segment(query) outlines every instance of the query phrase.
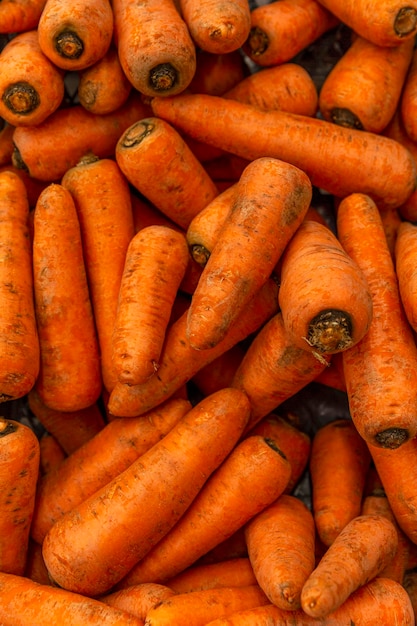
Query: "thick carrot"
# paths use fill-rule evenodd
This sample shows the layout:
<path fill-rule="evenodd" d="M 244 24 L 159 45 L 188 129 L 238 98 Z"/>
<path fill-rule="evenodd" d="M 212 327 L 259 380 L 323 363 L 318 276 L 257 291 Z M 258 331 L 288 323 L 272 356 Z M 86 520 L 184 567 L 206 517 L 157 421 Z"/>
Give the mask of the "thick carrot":
<path fill-rule="evenodd" d="M 248 557 L 237 557 L 216 563 L 200 564 L 195 564 L 184 570 L 167 581 L 166 585 L 177 593 L 183 593 L 205 589 L 221 587 L 242 587 L 257 584 L 256 578 L 254 574 L 252 566 Z"/>
<path fill-rule="evenodd" d="M 13 134 L 15 129 L 15 125 L 4 122 L 4 123 L 0 131 L 0 166 L 10 165 L 14 147 L 13 144 Z"/>
<path fill-rule="evenodd" d="M 251 15 L 249 3 L 245 0 L 236 0 L 232 3 L 223 3 L 216 0 L 206 0 L 202 2 L 198 0 L 179 0 L 178 4 L 184 20 L 197 47 L 213 54 L 224 54 L 240 49 L 248 37 L 251 25 Z"/>
<path fill-rule="evenodd" d="M 120 137 L 116 145 L 115 154 L 118 165 L 130 183 L 152 203 L 160 211 L 183 229 L 187 228 L 192 218 L 218 195 L 217 187 L 200 162 L 190 149 L 181 135 L 168 123 L 161 119 L 151 117 L 141 119 L 127 129 Z M 158 169 L 163 167 L 163 175 Z"/>
<path fill-rule="evenodd" d="M 54 436 L 47 432 L 46 432 L 39 438 L 40 452 L 40 463 L 39 472 L 41 477 L 47 473 L 55 469 L 67 456 L 62 447 Z"/>
<path fill-rule="evenodd" d="M 313 185 L 339 197 L 345 196 L 353 192 L 365 192 L 377 200 L 380 207 L 396 206 L 402 205 L 415 189 L 416 179 L 416 166 L 411 154 L 397 142 L 376 134 L 342 127 L 323 120 L 281 111 L 262 111 L 250 105 L 221 97 L 202 94 L 182 94 L 171 98 L 154 98 L 151 104 L 155 115 L 164 119 L 181 131 L 200 141 L 211 144 L 249 160 L 267 156 L 283 160 L 303 170 L 309 177 Z"/>
<path fill-rule="evenodd" d="M 159 408 L 139 418 L 129 418 L 113 420 L 94 436 L 70 455 L 53 471 L 41 478 L 37 490 L 35 506 L 31 528 L 31 537 L 40 544 L 54 523 L 63 515 L 80 504 L 126 469 L 137 459 L 165 436 L 171 429 L 191 408 L 191 402 L 181 399 L 172 399 Z"/>
<path fill-rule="evenodd" d="M 319 428 L 312 441 L 309 464 L 312 492 L 312 504 L 316 528 L 321 540 L 326 546 L 330 546 L 343 529 L 352 519 L 360 514 L 366 479 L 371 459 L 368 449 L 364 441 L 357 431 L 352 421 L 347 419 L 336 419 Z"/>
<path fill-rule="evenodd" d="M 304 220 L 288 244 L 280 261 L 280 279 L 279 302 L 285 328 L 295 344 L 302 348 L 309 349 L 319 354 L 331 354 L 345 350 L 356 344 L 367 334 L 372 318 L 373 310 L 371 293 L 364 274 L 357 263 L 348 255 L 333 232 L 326 226 L 312 220 Z"/>
<path fill-rule="evenodd" d="M 128 183 L 116 162 L 111 158 L 103 159 L 86 159 L 66 171 L 61 183 L 71 194 L 75 203 L 80 224 L 85 264 L 101 355 L 101 367 L 103 382 L 106 389 L 111 390 L 118 379 L 112 361 L 112 336 L 117 313 L 118 298 L 128 246 L 134 235 L 134 227 L 130 192 Z"/>
<path fill-rule="evenodd" d="M 157 376 L 150 379 L 144 385 L 129 386 L 118 383 L 111 392 L 108 403 L 108 409 L 111 415 L 129 417 L 139 415 L 153 408 L 168 398 L 177 391 L 197 373 L 200 369 L 256 331 L 277 312 L 278 305 L 277 300 L 278 287 L 273 279 L 269 279 L 262 289 L 257 293 L 222 341 L 210 350 L 200 351 L 194 350 L 187 339 L 186 332 L 188 310 L 168 329 Z"/>
<path fill-rule="evenodd" d="M 47 0 L 2 0 L 0 7 L 0 33 L 5 34 L 18 33 L 31 30 L 37 27 L 40 17 Z"/>
<path fill-rule="evenodd" d="M 100 596 L 99 600 L 107 605 L 127 612 L 144 621 L 148 612 L 157 605 L 175 595 L 175 591 L 164 585 L 153 583 L 146 583 L 139 585 L 135 585 L 125 589 L 118 590 L 104 596 Z"/>
<path fill-rule="evenodd" d="M 414 49 L 412 59 L 404 84 L 399 105 L 399 115 L 405 131 L 407 135 L 413 142 L 417 142 L 417 127 L 415 119 L 417 108 L 417 51 Z"/>
<path fill-rule="evenodd" d="M 245 354 L 245 350 L 241 344 L 237 344 L 219 356 L 210 363 L 201 369 L 192 377 L 191 382 L 196 385 L 199 391 L 205 395 L 212 393 L 225 386 L 231 386 L 232 381 L 236 371 Z"/>
<path fill-rule="evenodd" d="M 91 152 L 101 158 L 113 156 L 116 144 L 122 132 L 137 120 L 149 113 L 149 109 L 136 94 L 132 94 L 125 104 L 112 113 L 101 115 L 91 113 L 79 105 L 60 108 L 48 117 L 43 123 L 29 127 L 17 127 L 13 135 L 13 139 L 15 146 L 12 161 L 15 166 L 26 171 L 35 179 L 51 182 L 59 181 L 68 168 L 75 166 L 82 157 Z"/>
<path fill-rule="evenodd" d="M 14 172 L 4 171 L 0 173 L 0 222 L 1 226 L 0 255 L 2 259 L 0 274 L 0 335 L 1 339 L 0 348 L 1 359 L 0 374 L 0 402 L 23 397 L 32 389 L 39 372 L 40 353 L 34 308 L 32 262 L 28 228 L 29 204 L 24 183 Z"/>
<path fill-rule="evenodd" d="M 250 299 L 267 280 L 290 239 L 303 219 L 311 200 L 312 190 L 308 177 L 300 170 L 280 160 L 265 157 L 254 160 L 247 165 L 239 180 L 231 209 L 221 230 L 218 239 L 204 268 L 194 292 L 188 314 L 187 333 L 191 345 L 198 350 L 212 348 L 224 338 L 228 330 L 245 307 Z"/>
<path fill-rule="evenodd" d="M 73 0 L 69 2 L 60 0 L 47 0 L 39 21 L 37 28 L 40 46 L 45 55 L 58 67 L 68 71 L 77 71 L 92 65 L 103 57 L 109 48 L 112 40 L 113 32 L 113 13 L 110 0 L 89 0 L 87 12 L 83 0 Z"/>
<path fill-rule="evenodd" d="M 376 45 L 363 37 L 356 36 L 350 46 L 336 63 L 326 77 L 320 89 L 319 108 L 324 119 L 345 126 L 378 133 L 385 129 L 396 111 L 413 53 L 414 45 L 414 37 L 392 47 Z"/>
<path fill-rule="evenodd" d="M 35 308 L 40 348 L 40 370 L 35 385 L 40 398 L 49 408 L 61 411 L 76 411 L 90 406 L 97 401 L 101 393 L 102 383 L 98 342 L 87 280 L 79 222 L 74 201 L 70 192 L 61 185 L 52 183 L 41 194 L 36 205 L 34 216 L 33 261 Z"/>
<path fill-rule="evenodd" d="M 226 53 L 211 53 L 201 49 L 197 49 L 196 64 L 196 71 L 188 87 L 188 91 L 192 93 L 206 93 L 214 95 L 221 95 L 232 88 L 248 75 L 249 71 L 240 50 L 236 50 Z"/>
<path fill-rule="evenodd" d="M 257 7 L 251 13 L 251 29 L 247 40 L 243 46 L 245 53 L 257 64 L 261 66 L 273 66 L 289 61 L 325 33 L 337 25 L 340 21 L 315 0 L 277 0 Z"/>
<path fill-rule="evenodd" d="M 131 570 L 125 578 L 124 584 L 137 584 L 143 582 L 153 582 L 164 583 L 194 563 L 211 549 L 230 536 L 280 495 L 288 484 L 291 470 L 289 462 L 273 440 L 254 435 L 245 439 L 237 445 L 227 458 L 208 480 L 182 517 L 175 525 Z"/>
<path fill-rule="evenodd" d="M 395 249 L 395 266 L 401 301 L 410 326 L 417 332 L 417 277 L 416 266 L 417 240 L 417 225 L 410 222 L 401 222 L 398 228 Z"/>
<path fill-rule="evenodd" d="M 371 444 L 395 448 L 417 434 L 417 347 L 401 304 L 396 274 L 378 209 L 370 197 L 364 194 L 353 194 L 343 199 L 338 208 L 337 221 L 338 237 L 349 256 L 359 265 L 366 277 L 372 296 L 374 314 L 369 330 L 360 342 L 343 353 L 344 372 L 351 415 L 356 427 L 363 438 Z"/>
<path fill-rule="evenodd" d="M 142 94 L 149 96 L 159 95 L 163 96 L 176 94 L 187 88 L 196 71 L 196 47 L 174 0 L 148 0 L 139 3 L 134 0 L 113 0 L 114 28 L 114 36 L 121 65 L 130 82 Z"/>
<path fill-rule="evenodd" d="M 166 436 L 103 488 L 57 521 L 46 536 L 43 545 L 44 559 L 52 578 L 62 587 L 88 595 L 104 594 L 127 574 L 177 522 L 200 491 L 208 478 L 230 452 L 241 435 L 249 415 L 249 403 L 246 395 L 237 390 L 226 388 L 200 401 L 176 424 Z"/>
<path fill-rule="evenodd" d="M 29 533 L 34 509 L 36 488 L 39 472 L 39 461 L 40 457 L 39 442 L 33 430 L 28 426 L 22 423 L 0 417 L 0 467 L 1 489 L 0 497 L 2 504 L 0 519 L 0 571 L 18 575 L 24 575 L 29 542 Z"/>

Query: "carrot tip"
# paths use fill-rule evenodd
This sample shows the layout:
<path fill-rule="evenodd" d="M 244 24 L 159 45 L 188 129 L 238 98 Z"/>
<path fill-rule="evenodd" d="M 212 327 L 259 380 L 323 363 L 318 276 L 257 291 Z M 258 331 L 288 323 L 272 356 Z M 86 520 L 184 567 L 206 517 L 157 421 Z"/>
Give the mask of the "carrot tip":
<path fill-rule="evenodd" d="M 166 92 L 175 87 L 178 82 L 178 72 L 176 68 L 169 63 L 163 63 L 153 67 L 149 74 L 149 86 L 156 92 Z"/>
<path fill-rule="evenodd" d="M 38 92 L 28 83 L 24 81 L 20 81 L 8 86 L 2 95 L 2 99 L 7 108 L 13 113 L 23 115 L 28 114 L 35 110 L 40 105 L 40 98 Z"/>
<path fill-rule="evenodd" d="M 75 32 L 70 30 L 67 30 L 62 32 L 57 35 L 54 41 L 54 45 L 55 49 L 60 56 L 64 58 L 71 59 L 76 59 L 80 58 L 84 50 L 84 46 L 83 42 Z"/>

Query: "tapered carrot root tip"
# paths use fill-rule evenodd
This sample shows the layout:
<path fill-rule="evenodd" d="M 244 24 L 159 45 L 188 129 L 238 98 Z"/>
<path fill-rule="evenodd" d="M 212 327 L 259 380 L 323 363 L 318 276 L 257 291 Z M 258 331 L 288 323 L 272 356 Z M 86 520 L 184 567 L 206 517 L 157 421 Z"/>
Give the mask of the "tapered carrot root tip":
<path fill-rule="evenodd" d="M 192 257 L 201 267 L 205 266 L 210 256 L 210 252 L 201 244 L 195 244 L 191 246 L 190 251 Z"/>
<path fill-rule="evenodd" d="M 395 449 L 399 447 L 403 444 L 408 440 L 410 436 L 408 430 L 400 428 L 392 428 L 381 432 L 375 435 L 375 440 L 377 445 L 384 448 Z"/>
<path fill-rule="evenodd" d="M 174 66 L 169 63 L 164 63 L 156 66 L 149 71 L 149 85 L 154 91 L 159 93 L 163 92 L 167 92 L 175 88 L 179 81 L 179 77 L 178 70 Z"/>
<path fill-rule="evenodd" d="M 394 31 L 398 36 L 403 37 L 408 35 L 417 29 L 417 12 L 415 8 L 409 7 L 404 7 L 399 10 L 396 16 L 394 23 Z"/>
<path fill-rule="evenodd" d="M 352 337 L 352 322 L 350 317 L 346 312 L 339 310 L 327 310 L 321 312 L 311 320 L 306 339 L 308 345 L 314 348 L 321 354 L 344 350 L 351 346 L 353 342 Z"/>
<path fill-rule="evenodd" d="M 269 39 L 266 33 L 258 27 L 255 27 L 251 29 L 247 42 L 250 52 L 252 57 L 256 57 L 261 55 L 265 53 L 268 48 L 269 44 Z"/>
<path fill-rule="evenodd" d="M 22 115 L 31 113 L 39 106 L 40 102 L 39 94 L 28 82 L 20 81 L 9 86 L 3 93 L 2 99 L 7 108 L 13 113 Z"/>
<path fill-rule="evenodd" d="M 59 33 L 55 38 L 54 43 L 54 47 L 59 56 L 68 59 L 76 59 L 80 58 L 84 51 L 84 46 L 83 42 L 78 35 L 73 31 L 69 30 Z"/>
<path fill-rule="evenodd" d="M 354 129 L 363 130 L 363 125 L 359 118 L 352 112 L 348 109 L 344 108 L 333 108 L 330 114 L 332 122 L 341 126 Z"/>

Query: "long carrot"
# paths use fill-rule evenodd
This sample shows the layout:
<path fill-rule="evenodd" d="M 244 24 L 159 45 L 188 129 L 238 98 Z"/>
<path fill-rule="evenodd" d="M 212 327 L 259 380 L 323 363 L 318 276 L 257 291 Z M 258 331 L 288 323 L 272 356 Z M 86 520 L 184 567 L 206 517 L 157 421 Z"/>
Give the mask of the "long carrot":
<path fill-rule="evenodd" d="M 146 583 L 139 585 L 135 585 L 125 589 L 120 589 L 99 598 L 100 601 L 107 605 L 127 612 L 135 616 L 144 621 L 148 612 L 156 606 L 175 595 L 176 592 L 164 585 L 153 583 Z"/>
<path fill-rule="evenodd" d="M 252 566 L 248 557 L 237 557 L 216 563 L 202 564 L 195 564 L 184 570 L 167 581 L 166 585 L 177 593 L 183 593 L 210 588 L 221 587 L 249 586 L 257 583 Z"/>
<path fill-rule="evenodd" d="M 37 27 L 42 12 L 47 0 L 2 0 L 0 7 L 0 33 L 5 34 L 18 33 L 34 29 Z"/>
<path fill-rule="evenodd" d="M 221 463 L 234 446 L 242 432 L 249 416 L 249 403 L 246 395 L 237 390 L 226 388 L 199 402 L 176 424 L 166 436 L 103 488 L 57 521 L 45 537 L 43 544 L 44 559 L 53 580 L 65 588 L 88 595 L 103 594 L 126 575 L 176 523 L 197 495 L 210 475 Z"/>
<path fill-rule="evenodd" d="M 0 352 L 1 356 L 0 375 L 0 402 L 22 397 L 32 389 L 39 372 L 40 353 L 34 308 L 32 262 L 28 228 L 29 206 L 25 186 L 21 179 L 13 172 L 3 170 L 0 174 L 0 222 L 1 226 L 0 255 L 2 259 L 0 273 Z"/>
<path fill-rule="evenodd" d="M 174 0 L 147 0 L 138 4 L 135 0 L 114 0 L 112 4 L 114 17 L 114 35 L 120 61 L 126 75 L 137 91 L 148 96 L 175 94 L 187 88 L 196 71 L 196 47 Z"/>
<path fill-rule="evenodd" d="M 395 249 L 395 266 L 401 301 L 410 326 L 417 332 L 417 277 L 415 257 L 417 246 L 417 225 L 410 222 L 401 222 L 398 228 Z"/>
<path fill-rule="evenodd" d="M 351 415 L 357 429 L 364 439 L 373 445 L 396 447 L 415 436 L 417 429 L 417 349 L 412 332 L 401 305 L 396 274 L 378 209 L 369 196 L 362 194 L 352 194 L 340 203 L 337 216 L 338 237 L 346 251 L 360 267 L 365 275 L 372 294 L 374 314 L 369 330 L 361 341 L 343 354 L 344 372 Z"/>
<path fill-rule="evenodd" d="M 342 127 L 323 120 L 281 111 L 262 111 L 250 105 L 219 97 L 201 94 L 183 94 L 170 98 L 154 98 L 151 104 L 155 115 L 164 119 L 193 138 L 213 145 L 250 160 L 267 156 L 283 160 L 303 170 L 309 177 L 313 185 L 339 197 L 345 196 L 353 192 L 365 192 L 377 200 L 380 207 L 398 206 L 404 203 L 414 190 L 416 182 L 415 162 L 408 151 L 397 142 L 376 134 Z"/>

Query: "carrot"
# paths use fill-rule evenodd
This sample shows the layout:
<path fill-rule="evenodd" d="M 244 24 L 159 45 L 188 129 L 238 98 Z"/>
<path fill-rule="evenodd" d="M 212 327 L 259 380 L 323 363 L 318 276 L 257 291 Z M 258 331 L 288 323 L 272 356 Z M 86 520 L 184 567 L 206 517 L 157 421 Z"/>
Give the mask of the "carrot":
<path fill-rule="evenodd" d="M 64 412 L 51 409 L 43 403 L 36 389 L 32 388 L 28 394 L 28 405 L 31 412 L 51 435 L 54 436 L 67 455 L 72 453 L 76 449 L 100 431 L 105 425 L 103 417 L 97 403 L 94 404 L 87 408 L 72 412 Z"/>
<path fill-rule="evenodd" d="M 196 385 L 200 392 L 207 395 L 225 386 L 231 386 L 233 378 L 238 366 L 243 358 L 245 351 L 241 344 L 236 344 L 228 350 L 220 355 L 210 363 L 202 368 L 192 377 L 191 382 Z"/>
<path fill-rule="evenodd" d="M 183 616 L 187 615 L 187 622 L 192 626 L 203 626 L 214 619 L 232 614 L 237 611 L 267 604 L 268 600 L 259 586 L 257 584 L 244 587 L 225 587 L 196 591 L 175 595 L 149 610 L 145 620 L 145 626 L 169 626 L 175 623 Z"/>
<path fill-rule="evenodd" d="M 118 165 L 131 184 L 165 215 L 182 228 L 186 229 L 191 219 L 211 201 L 218 193 L 216 185 L 187 145 L 181 135 L 169 124 L 160 119 L 151 117 L 141 119 L 126 130 L 119 139 L 115 150 L 115 154 Z M 156 166 L 164 170 L 161 176 Z"/>
<path fill-rule="evenodd" d="M 249 163 L 240 177 L 232 206 L 194 292 L 188 314 L 187 333 L 191 345 L 198 350 L 211 348 L 221 341 L 249 300 L 267 280 L 288 242 L 300 224 L 309 206 L 312 192 L 310 181 L 302 171 L 282 161 L 266 157 L 257 159 Z"/>
<path fill-rule="evenodd" d="M 114 17 L 114 36 L 121 65 L 128 79 L 136 90 L 147 96 L 159 95 L 163 96 L 176 94 L 187 88 L 196 71 L 196 52 L 195 45 L 174 0 L 148 0 L 138 3 L 133 0 L 114 0 L 112 4 Z"/>
<path fill-rule="evenodd" d="M 10 163 L 0 167 L 0 173 L 4 171 L 12 172 L 20 178 L 25 188 L 30 211 L 29 216 L 29 227 L 30 235 L 32 238 L 33 211 L 30 209 L 34 209 L 40 194 L 45 188 L 50 183 L 32 178 L 28 173 L 21 169 L 19 169 Z"/>
<path fill-rule="evenodd" d="M 13 135 L 13 139 L 15 146 L 12 162 L 15 166 L 26 171 L 34 178 L 42 181 L 55 182 L 60 180 L 68 168 L 75 166 L 82 157 L 90 152 L 101 158 L 113 156 L 116 144 L 122 132 L 137 120 L 148 113 L 148 108 L 136 94 L 132 94 L 124 105 L 112 113 L 101 115 L 91 113 L 79 105 L 60 108 L 48 117 L 43 123 L 29 127 L 17 127 Z"/>
<path fill-rule="evenodd" d="M 1 361 L 0 374 L 0 402 L 21 398 L 31 390 L 35 383 L 39 370 L 39 342 L 36 325 L 33 297 L 33 285 L 32 262 L 28 226 L 29 206 L 25 186 L 21 179 L 14 172 L 4 171 L 0 173 L 0 222 L 1 226 L 0 255 L 2 259 L 0 275 L 0 310 Z"/>
<path fill-rule="evenodd" d="M 153 408 L 168 398 L 177 391 L 197 373 L 202 367 L 213 361 L 217 357 L 253 333 L 278 310 L 277 295 L 278 287 L 273 279 L 269 279 L 255 296 L 227 334 L 224 340 L 212 348 L 203 352 L 194 350 L 187 339 L 186 330 L 188 310 L 168 329 L 157 375 L 142 385 L 129 386 L 117 383 L 109 396 L 108 409 L 111 415 L 129 417 L 139 415 Z"/>
<path fill-rule="evenodd" d="M 417 250 L 417 225 L 409 222 L 401 222 L 398 228 L 395 249 L 395 267 L 401 301 L 410 326 L 417 332 L 417 304 L 416 300 L 417 290 L 417 280 L 416 263 L 414 257 Z"/>
<path fill-rule="evenodd" d="M 248 557 L 237 557 L 216 563 L 202 564 L 194 564 L 168 580 L 166 584 L 177 593 L 186 593 L 199 590 L 222 587 L 243 587 L 258 584 L 254 574 L 252 566 Z"/>
<path fill-rule="evenodd" d="M 339 352 L 332 355 L 329 366 L 319 373 L 315 380 L 316 383 L 322 384 L 346 393 L 346 385 L 343 370 L 343 359 L 342 352 Z"/>
<path fill-rule="evenodd" d="M 312 505 L 316 527 L 321 540 L 326 546 L 330 546 L 343 529 L 352 519 L 360 514 L 366 479 L 371 459 L 366 444 L 357 431 L 351 420 L 340 418 L 327 423 L 318 430 L 313 438 L 309 463 L 309 467 L 312 490 Z"/>
<path fill-rule="evenodd" d="M 0 33 L 5 34 L 18 33 L 36 28 L 38 24 L 40 17 L 47 0 L 2 0 L 0 7 Z"/>
<path fill-rule="evenodd" d="M 273 66 L 289 61 L 326 32 L 338 25 L 339 21 L 316 0 L 276 0 L 269 3 L 255 8 L 251 13 L 251 29 L 247 40 L 243 46 L 243 50 L 258 66 Z"/>
<path fill-rule="evenodd" d="M 396 274 L 378 209 L 375 203 L 366 194 L 353 194 L 340 202 L 337 218 L 338 237 L 349 256 L 359 265 L 366 277 L 372 295 L 374 315 L 369 330 L 360 342 L 343 353 L 343 365 L 351 416 L 359 433 L 369 444 L 395 448 L 417 433 L 416 413 L 417 403 L 417 348 L 401 304 Z"/>
<path fill-rule="evenodd" d="M 104 626 L 143 626 L 143 621 L 126 612 L 106 605 L 98 600 L 91 598 L 49 585 L 37 583 L 28 578 L 0 572 L 0 619 L 3 626 L 40 626 L 48 622 L 55 624 L 64 624 L 68 626 L 92 626 L 99 623 Z"/>
<path fill-rule="evenodd" d="M 69 512 L 54 524 L 44 539 L 43 546 L 44 559 L 52 579 L 64 588 L 88 595 L 103 594 L 127 574 L 177 522 L 200 491 L 208 478 L 221 463 L 234 446 L 241 434 L 249 416 L 249 401 L 242 392 L 228 387 L 200 401 L 175 425 L 167 435 L 104 487 Z M 160 495 L 155 498 L 156 490 Z"/>
<path fill-rule="evenodd" d="M 285 328 L 296 345 L 319 354 L 331 354 L 345 350 L 357 344 L 367 333 L 371 323 L 373 311 L 371 293 L 364 274 L 358 265 L 345 251 L 337 238 L 328 227 L 311 220 L 304 220 L 287 246 L 281 260 L 279 302 Z"/>
<path fill-rule="evenodd" d="M 0 166 L 10 165 L 14 147 L 13 144 L 13 134 L 16 127 L 12 124 L 4 122 L 3 126 L 0 131 Z"/>
<path fill-rule="evenodd" d="M 36 205 L 34 216 L 33 261 L 35 309 L 40 347 L 40 370 L 35 385 L 40 398 L 49 408 L 61 411 L 75 411 L 91 406 L 100 396 L 102 384 L 98 344 L 84 262 L 80 228 L 76 209 L 71 193 L 60 184 L 51 184 L 41 194 Z"/>
<path fill-rule="evenodd" d="M 29 540 L 29 534 L 34 508 L 36 487 L 39 471 L 39 463 L 40 453 L 38 439 L 31 428 L 22 423 L 0 417 L 0 459 L 1 497 L 2 507 L 0 517 L 0 571 L 18 575 L 23 575 L 25 569 Z"/>
<path fill-rule="evenodd" d="M 23 576 L 33 581 L 42 584 L 47 585 L 51 584 L 45 563 L 44 562 L 42 554 L 42 547 L 30 538 L 29 541 L 25 570 Z"/>
<path fill-rule="evenodd" d="M 70 192 L 74 200 L 80 225 L 85 264 L 101 356 L 101 369 L 104 386 L 110 391 L 118 378 L 112 362 L 112 336 L 117 313 L 118 298 L 128 246 L 134 235 L 134 228 L 129 186 L 127 181 L 116 162 L 111 158 L 103 159 L 87 158 L 66 171 L 62 179 L 62 186 Z"/>
<path fill-rule="evenodd" d="M 236 50 L 226 53 L 212 53 L 201 49 L 197 49 L 196 54 L 196 71 L 188 87 L 188 91 L 192 93 L 206 93 L 214 95 L 221 95 L 233 87 L 248 75 L 248 69 L 240 50 Z"/>
<path fill-rule="evenodd" d="M 224 93 L 223 97 L 252 105 L 266 111 L 273 109 L 277 109 L 308 116 L 314 116 L 318 108 L 318 95 L 317 88 L 312 78 L 305 68 L 293 61 L 260 70 L 244 78 L 233 87 Z"/>
<path fill-rule="evenodd" d="M 197 561 L 196 565 L 212 564 L 226 561 L 231 559 L 240 558 L 248 558 L 246 541 L 244 533 L 244 527 L 241 527 L 228 538 L 220 543 L 208 552 L 201 558 Z"/>
<path fill-rule="evenodd" d="M 132 586 L 126 589 L 118 590 L 104 596 L 100 596 L 99 600 L 108 606 L 114 607 L 135 616 L 144 621 L 148 612 L 157 605 L 175 595 L 174 591 L 166 586 L 154 583 L 143 583 L 145 584 Z"/>
<path fill-rule="evenodd" d="M 42 476 L 56 468 L 67 456 L 64 450 L 55 437 L 47 432 L 46 432 L 39 438 L 40 452 L 40 466 L 39 470 L 40 476 Z"/>
<path fill-rule="evenodd" d="M 105 114 L 110 113 L 116 110 L 126 102 L 133 87 L 124 73 L 119 60 L 116 47 L 112 44 L 103 57 L 90 66 L 80 71 L 77 89 L 77 94 L 79 102 L 85 109 L 95 114 Z"/>
<path fill-rule="evenodd" d="M 71 2 L 62 2 L 62 0 L 47 0 L 39 21 L 37 28 L 40 46 L 45 55 L 58 67 L 68 71 L 77 71 L 92 65 L 103 57 L 109 48 L 112 40 L 114 23 L 111 3 L 107 0 L 90 0 L 87 12 L 83 0 L 71 0 Z"/>
<path fill-rule="evenodd" d="M 415 114 L 417 107 L 417 52 L 413 50 L 412 58 L 403 87 L 399 105 L 399 116 L 404 127 L 405 132 L 409 139 L 415 142 L 417 141 L 417 129 L 415 121 Z"/>
<path fill-rule="evenodd" d="M 417 570 L 407 570 L 404 577 L 402 584 L 408 595 L 413 608 L 414 614 L 415 616 L 417 609 Z"/>
<path fill-rule="evenodd" d="M 280 111 L 262 111 L 250 105 L 221 97 L 202 94 L 183 94 L 170 98 L 154 98 L 151 103 L 154 114 L 194 138 L 221 148 L 249 160 L 266 157 L 281 159 L 303 170 L 309 177 L 313 185 L 339 197 L 343 197 L 351 193 L 364 191 L 376 200 L 381 208 L 392 206 L 397 207 L 404 203 L 414 190 L 416 182 L 415 162 L 408 150 L 395 141 L 374 133 L 344 128 L 321 119 Z"/>
<path fill-rule="evenodd" d="M 291 470 L 289 462 L 274 441 L 255 435 L 245 439 L 237 445 L 227 458 L 211 476 L 187 510 L 175 525 L 130 571 L 125 578 L 124 584 L 130 585 L 145 582 L 153 582 L 164 583 L 194 563 L 211 549 L 230 536 L 283 492 L 288 483 Z"/>
<path fill-rule="evenodd" d="M 166 216 L 162 213 L 148 200 L 133 188 L 131 190 L 131 202 L 133 214 L 135 233 L 148 226 L 161 225 L 168 226 L 172 228 L 182 229 L 175 224 Z"/>
<path fill-rule="evenodd" d="M 392 258 L 395 264 L 395 249 L 398 232 L 399 227 L 403 220 L 398 209 L 393 209 L 380 212 L 382 222 L 387 242 L 388 247 Z"/>
<path fill-rule="evenodd" d="M 232 382 L 232 386 L 242 390 L 248 395 L 251 405 L 251 415 L 247 429 L 254 427 L 260 420 L 276 409 L 283 402 L 292 396 L 315 378 L 327 365 L 326 356 L 321 361 L 312 353 L 295 345 L 286 332 L 284 327 L 281 313 L 276 313 L 258 332 L 254 338 L 236 372 Z"/>
<path fill-rule="evenodd" d="M 237 0 L 231 4 L 218 2 L 218 0 L 207 0 L 202 3 L 195 0 L 179 0 L 178 4 L 184 20 L 197 47 L 213 54 L 224 54 L 237 50 L 242 47 L 249 34 L 251 23 L 251 15 L 248 0 Z"/>
<path fill-rule="evenodd" d="M 381 0 L 377 6 L 372 6 L 371 11 L 367 0 L 319 0 L 321 5 L 336 16 L 339 20 L 352 29 L 355 33 L 376 44 L 383 46 L 395 46 L 407 39 L 412 39 L 417 31 L 417 4 L 413 0 L 405 2 L 401 0 Z"/>
<path fill-rule="evenodd" d="M 66 458 L 55 470 L 50 472 L 39 480 L 31 529 L 31 537 L 40 544 L 54 523 L 64 514 L 77 506 L 117 476 L 166 435 L 185 413 L 191 409 L 191 402 L 181 399 L 172 399 L 163 406 L 139 418 L 118 419 L 108 423 L 105 427 Z"/>

